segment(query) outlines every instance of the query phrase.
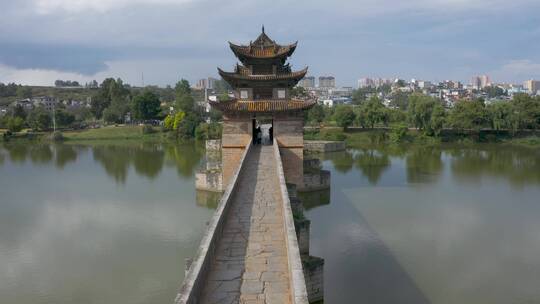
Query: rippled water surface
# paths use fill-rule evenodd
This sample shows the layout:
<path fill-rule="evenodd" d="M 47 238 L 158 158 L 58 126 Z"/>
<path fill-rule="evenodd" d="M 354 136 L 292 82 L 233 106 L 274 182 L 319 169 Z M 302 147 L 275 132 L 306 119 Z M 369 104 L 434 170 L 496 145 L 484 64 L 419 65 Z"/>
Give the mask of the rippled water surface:
<path fill-rule="evenodd" d="M 197 204 L 195 196 L 194 170 L 199 163 L 203 152 L 192 145 L 167 146 L 147 144 L 98 145 L 34 145 L 10 143 L 0 146 L 0 304 L 52 303 L 171 303 L 183 278 L 185 258 L 193 256 L 199 243 L 207 221 L 214 210 Z"/>
<path fill-rule="evenodd" d="M 328 199 L 316 202 L 306 214 L 312 221 L 311 254 L 325 258 L 325 299 L 327 303 L 394 303 L 473 304 L 540 303 L 540 151 L 514 147 L 477 145 L 468 147 L 448 146 L 441 148 L 428 148 L 424 147 L 355 149 L 345 152 L 326 155 L 322 166 L 332 173 L 332 187 Z"/>

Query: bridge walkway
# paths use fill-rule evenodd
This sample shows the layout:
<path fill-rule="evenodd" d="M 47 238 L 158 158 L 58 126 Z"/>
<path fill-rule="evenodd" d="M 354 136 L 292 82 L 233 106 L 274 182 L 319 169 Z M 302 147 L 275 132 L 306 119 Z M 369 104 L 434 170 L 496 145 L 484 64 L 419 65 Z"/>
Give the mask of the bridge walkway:
<path fill-rule="evenodd" d="M 245 169 L 238 177 L 240 186 L 232 199 L 230 209 L 225 219 L 222 237 L 218 241 L 214 258 L 210 265 L 202 292 L 201 303 L 291 303 L 290 281 L 288 263 L 280 185 L 276 167 L 277 161 L 274 153 L 273 146 L 254 146 L 246 156 L 245 163 Z"/>

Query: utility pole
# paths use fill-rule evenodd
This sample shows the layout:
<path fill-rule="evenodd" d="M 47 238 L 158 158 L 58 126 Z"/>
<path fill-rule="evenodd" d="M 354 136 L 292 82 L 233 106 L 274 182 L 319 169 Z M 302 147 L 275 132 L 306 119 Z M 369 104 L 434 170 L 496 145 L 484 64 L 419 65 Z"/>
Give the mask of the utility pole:
<path fill-rule="evenodd" d="M 53 132 L 56 132 L 56 128 L 55 113 L 55 103 L 53 103 L 53 114 L 52 112 L 53 116 L 52 114 L 53 122 Z"/>

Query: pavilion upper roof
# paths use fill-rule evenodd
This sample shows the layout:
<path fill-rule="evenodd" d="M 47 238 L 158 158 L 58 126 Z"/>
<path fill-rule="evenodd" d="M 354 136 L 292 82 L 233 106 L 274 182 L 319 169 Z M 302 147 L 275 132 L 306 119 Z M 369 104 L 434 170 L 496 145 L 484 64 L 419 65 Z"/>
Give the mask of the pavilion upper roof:
<path fill-rule="evenodd" d="M 231 49 L 238 58 L 243 62 L 250 59 L 262 59 L 285 58 L 291 56 L 297 46 L 297 42 L 287 45 L 280 45 L 265 34 L 263 26 L 262 32 L 256 39 L 256 40 L 249 43 L 249 45 L 239 45 L 229 42 Z"/>

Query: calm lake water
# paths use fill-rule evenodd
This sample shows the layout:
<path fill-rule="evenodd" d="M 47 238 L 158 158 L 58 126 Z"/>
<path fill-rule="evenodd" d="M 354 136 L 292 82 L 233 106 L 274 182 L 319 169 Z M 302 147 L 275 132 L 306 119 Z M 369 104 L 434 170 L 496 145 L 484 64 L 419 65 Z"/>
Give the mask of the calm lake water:
<path fill-rule="evenodd" d="M 184 261 L 195 254 L 207 222 L 214 210 L 196 204 L 195 194 L 194 171 L 200 162 L 203 151 L 191 145 L 175 146 L 164 146 L 148 144 L 98 145 L 89 146 L 4 144 L 0 149 L 0 304 L 52 303 L 172 303 L 184 275 Z"/>
<path fill-rule="evenodd" d="M 360 149 L 326 155 L 322 166 L 332 173 L 332 188 L 328 200 L 320 202 L 305 214 L 312 220 L 311 254 L 325 258 L 325 303 L 390 303 L 477 304 L 540 303 L 540 150 L 482 145 L 467 148 L 449 146 L 445 148 L 371 149 Z"/>
<path fill-rule="evenodd" d="M 450 146 L 442 148 L 387 148 L 357 149 L 325 155 L 323 168 L 332 172 L 331 191 L 308 195 L 306 216 L 311 219 L 311 254 L 325 258 L 325 303 L 431 303 L 435 304 L 540 303 L 540 151 L 499 146 L 478 145 L 465 148 Z M 183 278 L 185 258 L 194 256 L 199 243 L 215 202 L 205 203 L 196 197 L 194 173 L 203 160 L 204 151 L 195 145 L 158 145 L 154 144 L 32 145 L 11 143 L 0 145 L 0 304 L 53 303 L 171 303 Z"/>

